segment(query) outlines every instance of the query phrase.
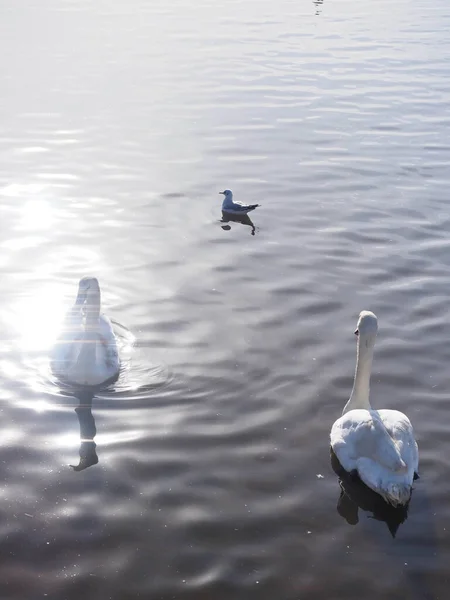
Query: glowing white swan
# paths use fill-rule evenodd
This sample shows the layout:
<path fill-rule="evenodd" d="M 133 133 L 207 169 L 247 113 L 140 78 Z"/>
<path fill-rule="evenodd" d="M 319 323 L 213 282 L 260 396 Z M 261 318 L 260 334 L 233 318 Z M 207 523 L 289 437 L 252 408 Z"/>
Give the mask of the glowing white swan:
<path fill-rule="evenodd" d="M 358 335 L 357 360 L 353 389 L 349 400 L 345 406 L 342 415 L 334 424 L 331 430 L 331 445 L 344 470 L 357 473 L 365 484 L 394 506 L 406 504 L 410 499 L 413 480 L 418 477 L 418 449 L 412 426 L 407 416 L 396 410 L 373 410 L 369 401 L 369 386 L 374 347 L 378 328 L 377 317 L 372 312 L 364 311 L 360 314 L 355 333 Z"/>
<path fill-rule="evenodd" d="M 54 375 L 72 384 L 84 386 L 98 386 L 117 377 L 120 369 L 120 361 L 116 341 L 111 322 L 108 317 L 100 313 L 101 296 L 98 280 L 93 277 L 85 277 L 80 280 L 77 298 L 74 305 L 65 318 L 62 331 L 52 351 L 51 358 L 51 367 Z"/>

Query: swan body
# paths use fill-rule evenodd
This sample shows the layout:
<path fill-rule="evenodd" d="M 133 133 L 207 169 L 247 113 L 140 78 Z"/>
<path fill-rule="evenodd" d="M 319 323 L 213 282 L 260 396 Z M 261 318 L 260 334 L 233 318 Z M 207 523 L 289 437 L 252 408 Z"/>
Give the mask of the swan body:
<path fill-rule="evenodd" d="M 64 318 L 60 335 L 59 335 L 53 350 L 53 354 L 64 354 L 75 337 L 81 333 L 83 322 L 83 304 L 85 303 L 87 290 L 85 286 L 85 280 L 88 278 L 83 278 L 79 283 L 78 293 L 74 304 L 66 314 Z"/>
<path fill-rule="evenodd" d="M 238 214 L 242 215 L 252 211 L 256 208 L 260 206 L 259 204 L 253 204 L 249 205 L 234 201 L 233 198 L 233 194 L 231 190 L 226 189 L 222 192 L 219 192 L 219 194 L 223 194 L 225 197 L 222 204 L 222 211 L 233 214 Z"/>
<path fill-rule="evenodd" d="M 374 346 L 378 327 L 377 318 L 372 312 L 364 311 L 360 315 L 357 328 L 355 332 L 358 336 L 357 362 L 353 390 L 340 418 L 332 426 L 330 437 L 332 448 L 345 471 L 357 473 L 362 481 L 371 489 L 382 496 L 386 501 L 394 506 L 399 506 L 407 504 L 411 496 L 413 480 L 418 477 L 418 449 L 412 426 L 407 416 L 396 410 L 383 409 L 379 411 L 372 409 L 369 400 L 369 385 Z"/>
<path fill-rule="evenodd" d="M 100 313 L 100 290 L 97 278 L 85 278 L 80 280 L 78 296 L 74 305 L 66 316 L 62 332 L 53 349 L 51 359 L 51 367 L 54 375 L 72 384 L 83 386 L 98 386 L 117 377 L 120 369 L 120 361 L 116 341 L 111 322 L 108 317 Z"/>

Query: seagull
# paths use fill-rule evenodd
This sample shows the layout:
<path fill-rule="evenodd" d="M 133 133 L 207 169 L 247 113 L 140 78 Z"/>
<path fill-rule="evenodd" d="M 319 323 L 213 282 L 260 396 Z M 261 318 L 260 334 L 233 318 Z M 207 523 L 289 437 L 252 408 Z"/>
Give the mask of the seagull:
<path fill-rule="evenodd" d="M 253 204 L 249 205 L 233 201 L 233 195 L 232 190 L 226 189 L 218 194 L 223 194 L 225 197 L 222 204 L 222 211 L 233 214 L 246 214 L 253 210 L 260 205 L 258 204 Z"/>

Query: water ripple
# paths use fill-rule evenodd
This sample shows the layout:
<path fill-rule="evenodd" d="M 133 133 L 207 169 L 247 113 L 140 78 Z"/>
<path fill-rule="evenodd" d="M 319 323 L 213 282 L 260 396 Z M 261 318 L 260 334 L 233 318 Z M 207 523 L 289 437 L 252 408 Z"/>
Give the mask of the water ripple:
<path fill-rule="evenodd" d="M 449 143 L 448 69 L 450 17 L 444 0 L 342 2 L 229 2 L 219 7 L 210 1 L 100 2 L 47 0 L 40 4 L 5 8 L 0 24 L 0 63 L 5 81 L 1 105 L 0 241 L 2 278 L 0 355 L 2 500 L 0 573 L 4 598 L 177 598 L 201 600 L 238 598 L 361 597 L 438 598 L 447 592 L 447 400 L 450 327 L 447 320 Z M 381 321 L 371 387 L 374 405 L 406 410 L 415 426 L 421 453 L 421 472 L 406 519 L 393 540 L 387 526 L 360 507 L 356 525 L 349 525 L 336 509 L 341 489 L 329 463 L 328 430 L 349 397 L 354 367 L 354 323 L 362 307 L 376 311 Z M 117 384 L 90 397 L 60 385 L 48 372 L 48 349 L 80 276 L 91 273 L 100 276 L 105 311 L 114 319 L 124 365 Z M 230 186 L 240 200 L 262 204 L 252 215 L 257 235 L 236 222 L 223 232 L 218 191 Z"/>

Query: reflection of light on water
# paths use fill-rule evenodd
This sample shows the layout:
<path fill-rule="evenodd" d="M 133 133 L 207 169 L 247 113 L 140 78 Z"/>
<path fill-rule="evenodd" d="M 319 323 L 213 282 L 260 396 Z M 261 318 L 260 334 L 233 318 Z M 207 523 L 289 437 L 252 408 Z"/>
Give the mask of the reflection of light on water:
<path fill-rule="evenodd" d="M 32 294 L 20 297 L 4 312 L 3 317 L 12 331 L 11 338 L 24 354 L 24 364 L 17 366 L 5 356 L 0 361 L 0 373 L 4 373 L 9 380 L 21 380 L 34 394 L 50 393 L 58 397 L 57 402 L 38 401 L 34 398 L 30 400 L 25 398 L 21 399 L 21 405 L 40 413 L 51 410 L 64 410 L 76 406 L 77 401 L 73 398 L 60 397 L 60 391 L 72 391 L 72 386 L 55 378 L 50 369 L 50 351 L 60 333 L 65 315 L 73 304 L 75 297 L 67 297 L 67 289 L 65 285 L 55 283 L 43 286 Z M 140 357 L 139 348 L 135 335 L 124 326 L 113 320 L 112 322 L 119 349 L 121 368 L 119 379 L 101 392 L 107 395 L 111 393 L 113 398 L 118 400 L 124 396 L 135 399 L 145 398 L 154 390 L 167 386 L 173 377 L 165 364 L 150 364 L 145 352 Z"/>
<path fill-rule="evenodd" d="M 36 231 L 51 228 L 54 224 L 54 208 L 49 200 L 45 199 L 46 192 L 44 184 L 11 184 L 0 188 L 0 197 L 13 198 L 17 200 L 14 210 L 19 212 L 19 220 L 17 225 L 14 230 Z"/>
<path fill-rule="evenodd" d="M 2 245 L 3 248 L 14 251 L 18 251 L 26 249 L 31 248 L 37 247 L 46 241 L 45 238 L 36 236 L 23 236 L 21 237 L 15 236 L 6 241 Z"/>
<path fill-rule="evenodd" d="M 38 400 L 34 400 L 31 406 L 32 409 L 39 413 L 45 412 L 49 410 L 53 409 L 53 405 L 50 403 L 42 399 Z"/>
<path fill-rule="evenodd" d="M 22 208 L 22 217 L 19 228 L 29 230 L 46 229 L 53 225 L 54 218 L 51 204 L 47 201 L 38 199 L 34 200 L 30 200 L 25 202 Z"/>
<path fill-rule="evenodd" d="M 52 437 L 52 448 L 70 448 L 79 445 L 80 441 L 80 435 L 75 431 L 70 432 L 66 432 Z"/>
<path fill-rule="evenodd" d="M 20 440 L 24 437 L 24 432 L 19 428 L 14 427 L 14 428 L 10 427 L 8 428 L 2 427 L 2 434 L 0 438 L 0 447 L 7 447 Z"/>
<path fill-rule="evenodd" d="M 13 379 L 19 377 L 21 371 L 17 365 L 11 361 L 7 360 L 1 360 L 0 363 L 0 372 L 6 376 L 7 377 Z"/>
<path fill-rule="evenodd" d="M 9 184 L 1 188 L 0 189 L 0 195 L 7 197 L 13 197 L 18 198 L 28 196 L 41 194 L 44 189 L 44 185 L 39 183 L 27 184 L 19 184 L 15 183 L 13 184 Z"/>
<path fill-rule="evenodd" d="M 9 186 L 9 188 L 0 189 L 0 198 L 2 195 L 15 197 L 18 196 L 16 209 L 19 213 L 18 223 L 11 231 L 11 238 L 3 241 L 2 246 L 7 249 L 15 251 L 19 251 L 28 248 L 37 247 L 46 242 L 47 239 L 37 235 L 38 232 L 54 227 L 55 215 L 55 211 L 51 202 L 42 198 L 43 193 L 43 189 L 35 189 L 31 186 Z M 18 231 L 27 233 L 18 235 Z"/>
<path fill-rule="evenodd" d="M 129 430 L 113 433 L 106 433 L 98 434 L 95 439 L 98 445 L 105 446 L 114 445 L 136 441 L 143 438 L 147 435 L 147 430 L 143 429 L 139 430 L 133 430 L 129 429 Z"/>
<path fill-rule="evenodd" d="M 21 350 L 28 351 L 49 349 L 58 335 L 65 312 L 68 307 L 64 302 L 61 286 L 53 285 L 41 289 L 30 296 L 19 298 L 11 310 L 10 321 L 11 325 L 16 332 Z"/>

